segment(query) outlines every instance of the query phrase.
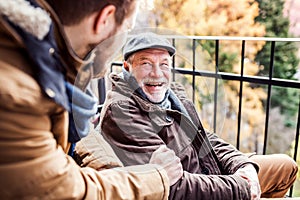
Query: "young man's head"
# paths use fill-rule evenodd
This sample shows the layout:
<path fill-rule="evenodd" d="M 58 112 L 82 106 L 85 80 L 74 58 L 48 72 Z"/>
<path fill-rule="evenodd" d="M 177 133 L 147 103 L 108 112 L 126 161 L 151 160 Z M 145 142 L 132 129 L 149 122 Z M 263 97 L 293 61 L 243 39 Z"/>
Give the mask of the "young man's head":
<path fill-rule="evenodd" d="M 169 87 L 172 61 L 172 57 L 175 53 L 175 48 L 170 44 L 168 40 L 157 35 L 152 33 L 147 34 L 143 33 L 130 39 L 126 44 L 123 49 L 124 59 L 124 68 L 128 71 L 134 76 L 142 90 L 147 96 L 149 100 L 155 103 L 159 103 L 164 99 L 166 92 Z"/>
<path fill-rule="evenodd" d="M 135 6 L 136 1 L 140 0 L 83 0 L 65 0 L 61 1 L 57 0 L 46 0 L 51 6 L 53 8 L 60 19 L 63 25 L 69 26 L 80 23 L 83 19 L 94 13 L 98 13 L 103 10 L 106 6 L 111 5 L 115 6 L 116 12 L 114 12 L 116 21 L 119 25 L 122 24 L 124 19 L 129 15 L 134 12 Z"/>
<path fill-rule="evenodd" d="M 46 0 L 57 14 L 64 27 L 68 39 L 73 49 L 78 56 L 82 58 L 86 56 L 96 45 L 108 38 L 118 33 L 126 31 L 134 26 L 139 1 L 142 0 L 61 0 L 63 1 L 55 0 Z M 110 51 L 114 51 L 113 47 Z"/>

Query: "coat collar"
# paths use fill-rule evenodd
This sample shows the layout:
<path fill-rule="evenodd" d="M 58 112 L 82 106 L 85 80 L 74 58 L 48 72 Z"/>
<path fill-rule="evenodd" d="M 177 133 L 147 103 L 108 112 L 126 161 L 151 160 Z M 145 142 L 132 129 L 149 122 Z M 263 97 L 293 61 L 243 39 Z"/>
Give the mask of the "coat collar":
<path fill-rule="evenodd" d="M 94 55 L 92 51 L 87 58 L 83 59 L 82 59 L 78 56 L 76 54 L 72 48 L 70 43 L 67 37 L 59 18 L 49 4 L 44 0 L 36 0 L 37 3 L 47 11 L 50 15 L 52 20 L 55 25 L 54 30 L 57 44 L 60 51 L 60 55 L 64 58 L 63 62 L 67 68 L 67 75 L 68 81 L 74 84 L 76 81 L 76 85 L 80 86 L 85 84 L 89 81 L 92 76 L 92 71 L 91 67 L 86 67 L 91 65 L 93 60 Z M 77 77 L 79 72 L 82 76 L 81 77 Z"/>
<path fill-rule="evenodd" d="M 119 92 L 124 95 L 132 98 L 137 102 L 138 102 L 141 107 L 142 110 L 146 112 L 154 112 L 161 111 L 165 112 L 165 109 L 164 109 L 157 105 L 152 103 L 147 100 L 143 96 L 138 93 L 140 92 L 133 91 L 137 88 L 132 88 L 130 83 L 124 79 L 123 74 L 119 74 L 111 73 L 109 77 L 112 82 L 113 86 Z M 170 84 L 170 88 L 168 97 L 171 103 L 171 106 L 172 110 L 176 110 L 182 113 L 188 117 L 189 117 L 188 113 L 185 108 L 185 107 L 182 103 L 187 97 L 184 88 L 180 87 L 180 84 L 173 82 Z"/>
<path fill-rule="evenodd" d="M 30 2 L 23 0 L 13 0 L 15 1 L 0 0 L 0 13 L 5 15 L 12 23 L 16 24 L 25 31 L 31 34 L 37 38 L 38 40 L 42 40 L 47 35 L 50 30 L 51 23 L 51 19 L 48 13 L 44 10 L 39 7 L 35 7 L 30 4 Z M 10 8 L 15 8 L 13 9 Z"/>
<path fill-rule="evenodd" d="M 36 79 L 47 96 L 54 100 L 68 110 L 69 108 L 65 91 L 65 79 L 74 84 L 79 70 L 84 69 L 80 80 L 78 84 L 85 85 L 80 82 L 88 83 L 92 74 L 92 67 L 82 67 L 85 66 L 89 66 L 91 59 L 83 60 L 76 55 L 70 47 L 62 26 L 57 17 L 49 5 L 43 0 L 15 0 L 18 2 L 12 10 L 11 3 L 16 1 L 10 1 L 0 0 L 1 27 L 7 36 L 7 40 L 13 37 L 23 49 L 25 48 L 31 61 L 32 76 Z M 36 23 L 43 23 L 40 21 L 46 21 L 47 23 L 42 26 L 41 30 L 35 31 L 33 27 L 40 26 Z M 38 19 L 37 14 L 42 14 L 43 20 Z"/>
<path fill-rule="evenodd" d="M 70 43 L 67 38 L 62 25 L 58 17 L 54 11 L 48 3 L 44 0 L 35 0 L 35 2 L 40 7 L 34 6 L 25 0 L 13 0 L 15 1 L 0 0 L 0 13 L 6 16 L 11 22 L 20 27 L 20 28 L 36 37 L 38 40 L 42 40 L 49 33 L 52 22 L 54 25 L 55 36 L 60 55 L 63 57 L 63 61 L 66 67 L 66 74 L 69 82 L 74 84 L 79 71 L 83 74 L 83 77 L 87 77 L 89 79 L 92 77 L 92 70 L 83 67 L 92 64 L 93 56 L 88 56 L 85 60 L 78 57 L 71 47 Z M 3 23 L 7 30 L 14 38 L 17 41 L 22 45 L 24 45 L 21 38 L 16 31 L 7 25 L 8 24 Z M 78 85 L 85 85 L 79 81 L 88 82 L 89 80 L 84 80 L 81 76 L 81 79 L 78 79 Z M 89 54 L 93 55 L 93 53 Z"/>

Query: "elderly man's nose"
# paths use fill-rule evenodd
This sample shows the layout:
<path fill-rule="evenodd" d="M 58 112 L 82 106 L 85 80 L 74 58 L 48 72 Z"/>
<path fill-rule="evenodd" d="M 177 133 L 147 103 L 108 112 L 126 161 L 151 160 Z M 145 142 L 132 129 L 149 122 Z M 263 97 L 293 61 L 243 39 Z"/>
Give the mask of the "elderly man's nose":
<path fill-rule="evenodd" d="M 160 77 L 164 74 L 163 73 L 160 67 L 158 66 L 160 65 L 153 65 L 151 73 L 151 75 L 156 77 Z"/>

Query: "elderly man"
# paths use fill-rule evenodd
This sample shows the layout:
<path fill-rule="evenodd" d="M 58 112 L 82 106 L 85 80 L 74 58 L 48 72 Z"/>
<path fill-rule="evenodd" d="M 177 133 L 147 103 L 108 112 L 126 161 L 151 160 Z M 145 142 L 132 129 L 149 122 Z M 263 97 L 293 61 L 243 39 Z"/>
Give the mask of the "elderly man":
<path fill-rule="evenodd" d="M 172 57 L 175 53 L 175 48 L 164 38 L 152 33 L 142 33 L 131 38 L 124 47 L 123 51 L 124 59 L 123 72 L 119 75 L 111 73 L 112 90 L 108 92 L 106 101 L 101 114 L 101 129 L 104 136 L 112 146 L 118 156 L 125 165 L 143 164 L 149 162 L 152 153 L 161 145 L 166 145 L 173 150 L 180 159 L 184 170 L 184 175 L 177 183 L 171 186 L 169 199 L 220 199 L 224 200 L 241 199 L 259 199 L 261 192 L 263 197 L 283 197 L 296 178 L 297 166 L 292 159 L 284 155 L 260 156 L 253 155 L 250 159 L 231 145 L 204 129 L 192 102 L 187 98 L 183 87 L 175 83 L 170 83 Z M 267 163 L 269 159 L 274 160 Z"/>
<path fill-rule="evenodd" d="M 169 185 L 178 180 L 181 176 L 182 167 L 179 160 L 172 151 L 164 147 L 155 152 L 150 163 L 162 165 L 147 165 L 103 170 L 112 166 L 123 166 L 109 146 L 99 135 L 95 137 L 94 146 L 85 146 L 90 150 L 97 149 L 97 157 L 85 157 L 85 167 L 80 168 L 67 153 L 71 147 L 89 132 L 89 118 L 96 113 L 97 103 L 93 97 L 86 91 L 86 85 L 92 76 L 96 76 L 106 70 L 103 65 L 111 54 L 123 45 L 122 41 L 110 39 L 107 44 L 107 39 L 116 34 L 125 33 L 134 25 L 139 1 L 133 0 L 36 0 L 0 0 L 0 103 L 0 178 L 0 199 L 134 199 L 164 199 L 168 197 Z M 97 54 L 98 65 L 91 68 L 95 54 Z M 106 42 L 106 47 L 97 47 L 97 53 L 93 48 Z"/>

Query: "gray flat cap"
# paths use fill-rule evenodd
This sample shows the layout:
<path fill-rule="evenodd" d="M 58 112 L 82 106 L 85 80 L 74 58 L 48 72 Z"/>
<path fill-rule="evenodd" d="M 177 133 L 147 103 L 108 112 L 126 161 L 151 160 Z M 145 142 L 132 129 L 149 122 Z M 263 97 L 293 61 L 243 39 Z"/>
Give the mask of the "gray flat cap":
<path fill-rule="evenodd" d="M 167 39 L 161 36 L 151 32 L 146 32 L 148 33 L 143 33 L 136 35 L 135 35 L 128 41 L 127 42 L 123 48 L 123 52 L 124 60 L 127 60 L 130 55 L 138 51 L 151 48 L 161 48 L 166 49 L 172 57 L 175 54 L 176 50 Z"/>

